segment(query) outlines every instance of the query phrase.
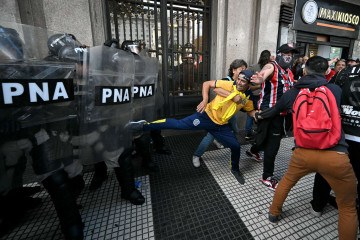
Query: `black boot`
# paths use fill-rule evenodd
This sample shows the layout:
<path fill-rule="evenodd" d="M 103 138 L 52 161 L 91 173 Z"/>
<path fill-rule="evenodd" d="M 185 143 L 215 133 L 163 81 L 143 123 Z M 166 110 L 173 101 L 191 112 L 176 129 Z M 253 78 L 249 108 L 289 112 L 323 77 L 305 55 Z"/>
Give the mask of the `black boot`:
<path fill-rule="evenodd" d="M 119 163 L 120 167 L 113 168 L 117 179 L 121 187 L 121 197 L 124 199 L 129 200 L 132 204 L 137 205 L 142 205 L 145 201 L 145 199 L 139 191 L 135 188 L 134 173 L 133 167 L 131 161 L 131 154 L 133 150 L 134 149 L 126 149 L 119 158 Z"/>
<path fill-rule="evenodd" d="M 76 203 L 74 196 L 73 196 L 71 187 L 70 187 L 67 175 L 63 169 L 57 171 L 47 178 L 42 182 L 44 186 L 48 192 L 51 198 L 57 213 L 60 223 L 62 231 L 65 239 L 70 240 L 74 240 L 83 239 L 83 224 Z"/>
<path fill-rule="evenodd" d="M 101 187 L 102 183 L 107 180 L 107 167 L 105 162 L 103 161 L 94 164 L 94 174 L 90 184 L 89 189 L 91 191 L 93 191 Z"/>
<path fill-rule="evenodd" d="M 161 130 L 153 130 L 149 132 L 151 133 L 150 134 L 151 138 L 153 141 L 155 152 L 159 154 L 171 155 L 172 153 L 170 149 L 165 145 L 165 140 L 163 136 L 161 134 Z"/>
<path fill-rule="evenodd" d="M 72 192 L 75 198 L 76 199 L 77 199 L 84 188 L 85 186 L 85 182 L 82 175 L 80 174 L 72 178 L 69 179 L 71 187 Z"/>
<path fill-rule="evenodd" d="M 157 172 L 159 171 L 159 167 L 153 162 L 150 149 L 150 136 L 145 134 L 144 133 L 141 137 L 137 138 L 134 140 L 136 152 L 138 152 L 142 158 L 144 168 L 150 171 L 151 172 Z"/>

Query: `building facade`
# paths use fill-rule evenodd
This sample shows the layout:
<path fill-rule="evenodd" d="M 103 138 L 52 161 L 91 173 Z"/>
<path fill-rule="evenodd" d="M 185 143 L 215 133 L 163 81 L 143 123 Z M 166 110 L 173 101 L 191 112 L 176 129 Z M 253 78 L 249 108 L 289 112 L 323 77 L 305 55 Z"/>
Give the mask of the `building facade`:
<path fill-rule="evenodd" d="M 147 0 L 126 0 L 122 1 L 106 0 L 79 0 L 67 1 L 33 0 L 26 1 L 18 0 L 0 0 L 2 7 L 0 11 L 0 20 L 22 23 L 50 29 L 54 31 L 71 33 L 75 35 L 81 43 L 89 46 L 102 45 L 107 38 L 118 38 L 120 42 L 126 38 L 137 39 L 146 38 L 146 44 L 153 56 L 158 57 L 161 67 L 161 84 L 165 100 L 164 115 L 169 116 L 179 116 L 192 113 L 201 98 L 201 83 L 205 80 L 226 77 L 228 65 L 236 58 L 241 58 L 250 64 L 256 63 L 261 51 L 266 50 L 275 51 L 278 46 L 284 43 L 291 43 L 298 47 L 303 55 L 320 55 L 326 57 L 338 56 L 344 58 L 353 57 L 360 58 L 360 46 L 357 17 L 359 14 L 360 3 L 356 0 L 337 1 L 319 0 L 227 0 L 179 1 L 163 0 L 159 1 Z M 321 31 L 317 32 L 308 26 L 304 30 L 304 19 L 299 15 L 303 6 L 306 2 L 316 2 L 317 6 L 334 11 L 343 12 L 347 11 L 355 17 L 353 22 L 348 26 L 322 16 L 318 21 L 327 24 L 329 20 L 335 25 L 355 29 L 350 36 L 339 36 L 342 32 Z M 122 9 L 127 9 L 131 14 L 127 13 Z M 185 54 L 189 50 L 191 54 Z"/>

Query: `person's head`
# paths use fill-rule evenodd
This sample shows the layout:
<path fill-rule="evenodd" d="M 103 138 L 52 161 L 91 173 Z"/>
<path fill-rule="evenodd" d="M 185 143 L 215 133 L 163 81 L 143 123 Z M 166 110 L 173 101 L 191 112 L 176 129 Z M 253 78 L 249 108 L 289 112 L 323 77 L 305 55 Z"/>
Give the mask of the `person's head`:
<path fill-rule="evenodd" d="M 293 54 L 299 52 L 294 48 L 292 47 L 287 44 L 282 44 L 284 45 L 280 46 L 277 52 L 278 54 L 276 58 L 276 62 L 284 69 L 291 67 L 293 60 Z"/>
<path fill-rule="evenodd" d="M 303 62 L 303 57 L 300 57 L 296 59 L 294 63 L 295 64 L 302 64 Z"/>
<path fill-rule="evenodd" d="M 131 52 L 137 54 L 139 54 L 142 49 L 141 48 L 141 42 L 137 40 L 125 40 L 121 45 L 121 49 L 125 51 Z"/>
<path fill-rule="evenodd" d="M 260 68 L 263 68 L 266 64 L 270 62 L 270 60 L 271 54 L 269 50 L 263 50 L 261 53 L 259 58 L 258 63 L 260 66 Z"/>
<path fill-rule="evenodd" d="M 325 75 L 329 67 L 328 60 L 320 56 L 315 56 L 310 58 L 309 58 L 305 64 L 304 73 L 304 75 L 318 74 Z"/>
<path fill-rule="evenodd" d="M 358 64 L 355 59 L 350 58 L 349 60 L 348 58 L 346 65 L 349 66 L 354 66 Z"/>
<path fill-rule="evenodd" d="M 237 90 L 241 92 L 245 92 L 249 88 L 251 76 L 255 73 L 254 72 L 250 70 L 242 70 L 239 74 L 237 79 L 236 82 L 236 86 Z"/>
<path fill-rule="evenodd" d="M 343 59 L 341 59 L 339 60 L 335 63 L 334 71 L 336 72 L 339 72 L 340 71 L 346 67 L 346 61 Z"/>
<path fill-rule="evenodd" d="M 230 65 L 230 66 L 228 70 L 228 76 L 229 76 L 234 80 L 236 80 L 238 76 L 241 71 L 246 69 L 248 66 L 246 62 L 244 60 L 240 59 L 235 59 Z"/>
<path fill-rule="evenodd" d="M 308 56 L 304 56 L 303 58 L 303 62 L 304 64 L 308 61 L 309 57 Z"/>
<path fill-rule="evenodd" d="M 23 43 L 17 31 L 11 28 L 7 28 L 0 26 L 0 60 L 7 60 L 16 61 L 23 60 L 24 56 L 24 54 Z"/>

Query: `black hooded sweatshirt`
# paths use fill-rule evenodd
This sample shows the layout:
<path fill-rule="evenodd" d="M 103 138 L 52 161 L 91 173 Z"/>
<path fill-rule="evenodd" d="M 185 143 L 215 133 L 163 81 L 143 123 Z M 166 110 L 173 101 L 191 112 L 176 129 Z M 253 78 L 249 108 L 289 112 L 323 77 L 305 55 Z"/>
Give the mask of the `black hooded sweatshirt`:
<path fill-rule="evenodd" d="M 341 88 L 334 84 L 328 83 L 324 75 L 316 74 L 308 75 L 303 77 L 296 83 L 295 83 L 293 88 L 285 92 L 279 100 L 274 107 L 265 110 L 258 114 L 260 120 L 261 119 L 271 118 L 279 114 L 284 111 L 289 112 L 287 113 L 292 113 L 293 104 L 301 88 L 307 88 L 314 89 L 317 87 L 325 85 L 332 92 L 335 97 L 337 105 L 340 110 L 341 92 Z M 330 150 L 347 153 L 347 148 L 348 146 L 345 141 L 345 136 L 342 130 L 340 142 L 335 146 L 326 150 Z"/>

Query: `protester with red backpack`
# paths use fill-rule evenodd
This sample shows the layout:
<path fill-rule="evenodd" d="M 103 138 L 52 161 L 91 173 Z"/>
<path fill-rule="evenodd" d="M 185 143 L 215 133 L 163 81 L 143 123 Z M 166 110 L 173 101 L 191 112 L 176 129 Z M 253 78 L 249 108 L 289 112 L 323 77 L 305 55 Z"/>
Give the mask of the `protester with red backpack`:
<path fill-rule="evenodd" d="M 357 203 L 358 221 L 360 221 L 360 209 L 359 205 L 360 195 L 360 125 L 360 88 L 355 86 L 360 86 L 360 66 L 349 66 L 343 70 L 337 75 L 335 84 L 339 85 L 342 89 L 341 109 L 342 125 L 346 141 L 349 146 L 348 149 L 350 161 L 352 165 L 358 181 L 357 187 L 358 199 Z M 324 178 L 320 174 L 316 174 L 314 179 L 313 198 L 311 202 L 312 208 L 311 213 L 315 216 L 320 217 L 325 206 L 329 203 L 337 208 L 337 204 L 334 197 L 330 195 L 331 188 Z"/>
<path fill-rule="evenodd" d="M 269 221 L 273 224 L 277 224 L 280 219 L 283 204 L 292 187 L 304 176 L 313 172 L 317 172 L 323 176 L 335 192 L 337 198 L 339 213 L 339 221 L 338 225 L 339 239 L 356 239 L 358 223 L 356 208 L 356 178 L 348 157 L 347 146 L 344 133 L 341 130 L 339 107 L 340 108 L 341 90 L 336 84 L 328 84 L 324 75 L 328 68 L 328 63 L 326 59 L 319 56 L 316 56 L 309 59 L 305 65 L 304 76 L 294 86 L 294 87 L 285 93 L 273 108 L 265 110 L 257 115 L 257 119 L 269 118 L 285 110 L 293 112 L 293 118 L 295 147 L 286 173 L 277 186 L 273 200 L 269 210 Z"/>

